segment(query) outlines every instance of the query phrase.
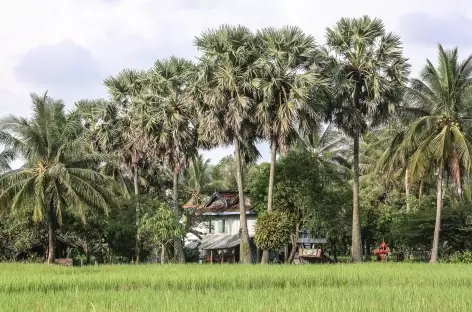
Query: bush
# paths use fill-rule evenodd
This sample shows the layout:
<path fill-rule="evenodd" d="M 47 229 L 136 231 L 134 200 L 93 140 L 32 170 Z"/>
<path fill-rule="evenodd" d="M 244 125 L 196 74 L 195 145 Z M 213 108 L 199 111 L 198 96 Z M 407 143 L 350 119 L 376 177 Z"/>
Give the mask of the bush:
<path fill-rule="evenodd" d="M 452 263 L 465 263 L 469 264 L 472 263 L 472 251 L 463 251 L 459 252 L 456 252 L 449 257 L 447 261 L 447 262 Z"/>
<path fill-rule="evenodd" d="M 255 229 L 255 235 L 254 239 L 257 246 L 262 249 L 269 250 L 279 250 L 285 247 L 290 240 L 290 236 L 293 228 L 293 222 L 291 216 L 285 212 L 275 211 L 276 212 L 271 212 L 264 215 L 259 218 Z"/>

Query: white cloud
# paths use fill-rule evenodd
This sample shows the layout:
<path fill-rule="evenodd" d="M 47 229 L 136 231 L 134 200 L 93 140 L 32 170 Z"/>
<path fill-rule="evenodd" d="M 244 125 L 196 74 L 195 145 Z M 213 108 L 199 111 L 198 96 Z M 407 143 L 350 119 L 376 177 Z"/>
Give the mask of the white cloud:
<path fill-rule="evenodd" d="M 455 21 L 467 21 L 472 11 L 472 3 L 466 0 L 432 1 L 415 0 L 380 1 L 376 0 L 343 1 L 283 0 L 177 0 L 171 1 L 155 0 L 16 0 L 0 2 L 0 66 L 2 73 L 0 77 L 0 114 L 28 114 L 29 107 L 28 94 L 32 91 L 40 91 L 47 88 L 52 96 L 65 98 L 70 105 L 81 97 L 94 97 L 104 92 L 101 85 L 77 89 L 74 84 L 84 78 L 80 73 L 51 66 L 27 64 L 28 57 L 36 51 L 47 51 L 46 47 L 56 47 L 65 41 L 82 48 L 83 55 L 89 55 L 95 68 L 84 67 L 84 73 L 90 71 L 94 73 L 93 81 L 97 81 L 126 67 L 138 67 L 145 68 L 151 65 L 155 59 L 176 55 L 190 58 L 197 55 L 192 39 L 208 28 L 226 24 L 243 24 L 253 29 L 269 26 L 296 25 L 315 36 L 319 42 L 323 42 L 326 27 L 331 26 L 342 16 L 353 17 L 366 14 L 383 19 L 388 30 L 394 31 L 407 38 L 415 38 L 415 27 L 404 27 L 405 16 L 409 16 L 409 25 L 414 25 L 414 16 L 428 16 L 428 22 L 443 21 L 453 22 L 450 16 L 462 16 Z M 435 59 L 436 53 L 436 44 L 409 40 L 405 44 L 405 55 L 410 58 L 413 65 L 413 73 L 417 73 L 427 57 Z M 58 74 L 68 76 L 63 79 L 69 83 L 56 83 L 45 78 L 45 86 L 24 77 L 54 77 Z M 221 149 L 208 153 L 214 162 L 232 151 L 228 149 Z M 53 62 L 58 60 L 58 49 L 49 55 L 43 54 L 40 59 Z M 462 56 L 472 52 L 468 46 L 460 50 Z M 448 30 L 453 31 L 462 27 L 459 22 Z M 81 68 L 80 58 L 76 58 L 77 64 L 69 68 Z M 423 25 L 422 33 L 428 32 L 428 27 Z M 268 159 L 268 154 L 264 146 L 264 159 Z M 24 69 L 21 75 L 17 68 Z"/>

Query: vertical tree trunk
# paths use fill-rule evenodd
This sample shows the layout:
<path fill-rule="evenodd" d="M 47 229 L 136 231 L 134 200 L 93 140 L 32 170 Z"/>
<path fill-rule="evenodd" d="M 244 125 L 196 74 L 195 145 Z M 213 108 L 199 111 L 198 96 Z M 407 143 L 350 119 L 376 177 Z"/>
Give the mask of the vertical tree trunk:
<path fill-rule="evenodd" d="M 177 220 L 180 220 L 181 214 L 180 215 L 179 198 L 179 172 L 178 168 L 174 168 L 173 179 L 173 205 L 174 211 L 177 217 Z M 185 256 L 183 248 L 183 245 L 181 237 L 175 237 L 174 240 L 174 255 L 176 260 L 181 263 L 185 263 Z"/>
<path fill-rule="evenodd" d="M 137 196 L 139 195 L 138 174 L 138 165 L 136 162 L 134 165 L 133 171 L 133 175 L 134 193 L 136 196 L 136 248 L 135 246 L 136 252 L 136 263 L 140 263 L 140 236 L 139 232 L 140 220 L 140 211 L 139 202 Z"/>
<path fill-rule="evenodd" d="M 240 263 L 248 264 L 252 262 L 252 254 L 250 246 L 249 236 L 247 222 L 246 210 L 244 196 L 244 182 L 241 161 L 240 147 L 239 142 L 237 138 L 234 139 L 235 151 L 235 157 L 237 176 L 237 180 L 239 200 L 240 220 Z"/>
<path fill-rule="evenodd" d="M 277 141 L 273 136 L 271 139 L 271 159 L 269 179 L 268 194 L 268 199 L 267 212 L 269 213 L 273 211 L 273 193 L 274 189 L 275 171 L 276 163 L 277 145 Z M 261 262 L 263 264 L 267 264 L 269 261 L 269 250 L 263 250 Z"/>
<path fill-rule="evenodd" d="M 48 264 L 54 264 L 55 262 L 55 217 L 56 219 L 55 212 L 54 203 L 52 199 L 51 200 L 49 204 L 48 215 L 48 261 L 47 259 Z"/>
<path fill-rule="evenodd" d="M 405 187 L 405 191 L 406 209 L 408 213 L 410 210 L 410 202 L 409 198 L 410 194 L 409 174 L 409 168 L 407 167 L 405 171 L 404 182 Z"/>
<path fill-rule="evenodd" d="M 163 264 L 167 263 L 166 250 L 166 246 L 163 242 L 163 244 L 161 244 L 161 264 Z"/>
<path fill-rule="evenodd" d="M 337 253 L 336 242 L 334 241 L 332 241 L 333 253 L 333 258 L 334 262 L 338 263 L 336 262 L 338 262 L 337 256 Z"/>
<path fill-rule="evenodd" d="M 430 263 L 437 263 L 438 259 L 439 236 L 440 232 L 441 222 L 441 216 L 443 200 L 442 195 L 442 189 L 443 169 L 440 165 L 437 176 L 437 190 L 436 194 L 437 198 L 437 203 L 436 220 L 434 233 L 433 244 L 431 252 L 431 256 Z"/>
<path fill-rule="evenodd" d="M 420 202 L 422 200 L 423 192 L 424 181 L 423 177 L 420 181 L 419 189 L 418 194 L 418 198 Z"/>
<path fill-rule="evenodd" d="M 354 165 L 353 163 L 354 169 L 353 192 L 353 213 L 352 236 L 352 242 L 351 246 L 352 250 L 352 258 L 353 262 L 362 262 L 361 239 L 360 223 L 359 206 L 359 138 L 359 133 L 356 132 L 354 136 L 354 153 L 353 157 Z"/>

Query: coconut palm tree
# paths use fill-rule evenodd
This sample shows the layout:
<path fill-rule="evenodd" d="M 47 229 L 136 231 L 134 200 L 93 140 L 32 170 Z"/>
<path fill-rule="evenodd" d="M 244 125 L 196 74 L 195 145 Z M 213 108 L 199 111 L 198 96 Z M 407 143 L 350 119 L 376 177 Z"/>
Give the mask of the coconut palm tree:
<path fill-rule="evenodd" d="M 55 100 L 44 93 L 43 95 L 31 94 L 33 114 L 30 119 L 13 116 L 6 117 L 0 121 L 1 143 L 26 162 L 21 168 L 10 171 L 0 176 L 0 201 L 13 209 L 32 208 L 35 219 L 42 219 L 47 213 L 49 241 L 48 263 L 55 263 L 55 250 L 56 222 L 61 223 L 62 209 L 73 208 L 83 212 L 85 206 L 101 208 L 107 211 L 114 203 L 116 195 L 112 179 L 100 173 L 96 170 L 101 162 L 106 161 L 107 157 L 93 152 L 83 137 L 83 128 L 79 114 L 75 113 L 65 114 L 63 101 Z"/>
<path fill-rule="evenodd" d="M 198 143 L 196 117 L 194 100 L 189 87 L 194 76 L 195 66 L 192 62 L 181 58 L 172 57 L 165 60 L 158 60 L 144 77 L 143 81 L 147 87 L 144 92 L 145 103 L 146 107 L 147 128 L 158 151 L 158 155 L 173 169 L 173 210 L 179 220 L 181 216 L 179 178 L 191 158 L 197 155 L 197 147 Z M 174 244 L 176 256 L 180 262 L 186 262 L 181 237 L 175 239 Z"/>
<path fill-rule="evenodd" d="M 430 262 L 434 263 L 438 261 L 439 234 L 441 225 L 441 214 L 443 203 L 443 187 L 445 183 L 444 175 L 447 174 L 455 187 L 455 191 L 461 199 L 464 186 L 464 180 L 471 171 L 472 147 L 469 139 L 471 131 L 472 69 L 472 54 L 464 60 L 459 62 L 457 48 L 447 51 L 439 44 L 438 65 L 434 66 L 429 60 L 420 75 L 420 79 L 413 79 L 407 91 L 405 99 L 418 117 L 405 131 L 403 140 L 398 149 L 404 153 L 411 155 L 408 164 L 409 172 L 412 180 L 420 179 L 426 176 L 430 170 L 434 170 L 436 177 L 436 221 Z"/>
<path fill-rule="evenodd" d="M 313 89 L 328 86 L 327 82 L 318 72 L 312 62 L 316 52 L 316 45 L 313 37 L 304 33 L 299 27 L 287 26 L 280 29 L 266 28 L 258 31 L 256 38 L 256 46 L 260 51 L 260 57 L 256 62 L 256 77 L 253 81 L 254 87 L 260 91 L 261 99 L 255 108 L 257 121 L 261 135 L 270 142 L 271 150 L 271 165 L 269 177 L 267 212 L 272 212 L 273 193 L 275 174 L 276 156 L 279 151 L 285 149 L 296 139 L 299 132 L 306 132 L 315 125 L 318 119 L 318 115 L 310 104 L 311 95 L 316 94 Z M 268 250 L 263 250 L 262 263 L 268 263 Z"/>
<path fill-rule="evenodd" d="M 255 155 L 259 153 L 248 153 L 254 151 L 255 133 L 255 127 L 251 113 L 254 105 L 255 94 L 252 82 L 255 69 L 254 63 L 258 58 L 256 49 L 254 47 L 254 36 L 250 30 L 243 26 L 232 26 L 224 25 L 216 29 L 208 30 L 198 37 L 195 42 L 197 47 L 202 53 L 200 58 L 198 83 L 202 91 L 200 95 L 202 99 L 199 112 L 201 126 L 200 130 L 201 134 L 207 141 L 212 142 L 216 145 L 234 145 L 239 198 L 241 243 L 240 247 L 241 263 L 252 263 L 252 254 L 250 249 L 244 195 L 244 182 L 242 162 L 242 155 Z"/>
<path fill-rule="evenodd" d="M 196 205 L 200 205 L 204 203 L 205 200 L 202 197 L 204 191 L 208 191 L 212 184 L 211 171 L 210 159 L 204 159 L 203 155 L 199 154 L 193 157 L 186 171 L 186 184 L 188 189 L 190 193 L 192 203 Z"/>
<path fill-rule="evenodd" d="M 300 134 L 299 138 L 295 141 L 294 148 L 298 150 L 310 152 L 313 155 L 321 162 L 328 162 L 338 166 L 340 170 L 345 172 L 351 168 L 351 159 L 352 154 L 350 153 L 348 148 L 351 143 L 348 137 L 344 135 L 341 131 L 340 132 L 332 122 L 326 125 L 320 125 L 305 135 Z"/>
<path fill-rule="evenodd" d="M 332 28 L 327 28 L 327 47 L 325 51 L 327 72 L 334 80 L 334 93 L 327 111 L 328 118 L 353 139 L 353 216 L 352 239 L 352 257 L 355 262 L 361 261 L 361 246 L 359 212 L 359 142 L 361 137 L 368 129 L 382 124 L 393 110 L 402 97 L 403 86 L 409 73 L 409 66 L 406 59 L 402 55 L 402 45 L 399 37 L 392 33 L 387 33 L 381 20 L 365 16 L 357 19 L 343 18 Z"/>

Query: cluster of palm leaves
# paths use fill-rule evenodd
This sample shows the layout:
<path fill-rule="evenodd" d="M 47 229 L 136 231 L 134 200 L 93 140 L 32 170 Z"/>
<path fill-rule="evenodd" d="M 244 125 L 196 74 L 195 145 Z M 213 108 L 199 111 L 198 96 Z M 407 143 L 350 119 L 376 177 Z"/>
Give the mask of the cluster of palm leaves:
<path fill-rule="evenodd" d="M 273 209 L 273 197 L 277 155 L 293 148 L 308 149 L 321 160 L 336 163 L 353 181 L 352 257 L 354 261 L 361 261 L 359 209 L 359 177 L 376 179 L 379 169 L 390 172 L 383 184 L 404 175 L 407 193 L 410 185 L 436 174 L 438 193 L 438 219 L 432 261 L 436 260 L 444 175 L 450 176 L 458 199 L 463 197 L 471 162 L 469 117 L 471 58 L 459 64 L 457 50 L 447 52 L 440 47 L 439 67 L 435 67 L 429 62 L 420 79 L 414 79 L 408 88 L 409 65 L 404 57 L 400 37 L 386 31 L 382 21 L 365 16 L 357 19 L 342 18 L 334 27 L 327 29 L 326 44 L 318 45 L 314 38 L 297 27 L 265 28 L 254 33 L 246 27 L 225 25 L 206 31 L 194 40 L 200 54 L 197 63 L 174 57 L 157 61 L 148 71 L 126 70 L 104 81 L 110 96 L 108 100 L 79 101 L 73 113 L 65 113 L 63 104 L 47 96 L 32 95 L 34 112 L 31 119 L 9 117 L 1 122 L 0 140 L 6 147 L 0 158 L 0 167 L 8 171 L 0 177 L 2 205 L 14 208 L 23 205 L 31 205 L 36 216 L 41 217 L 47 212 L 50 220 L 50 261 L 54 260 L 54 220 L 59 220 L 63 207 L 97 206 L 107 208 L 112 206 L 114 195 L 121 189 L 121 196 L 127 196 L 126 180 L 132 180 L 134 195 L 142 193 L 154 172 L 173 176 L 172 201 L 176 218 L 181 219 L 179 179 L 185 172 L 196 202 L 201 202 L 202 190 L 208 186 L 208 163 L 198 156 L 198 150 L 233 145 L 240 207 L 241 263 L 252 262 L 244 203 L 244 165 L 259 158 L 256 142 L 270 142 L 271 156 L 267 209 L 269 214 Z M 184 261 L 182 239 L 176 236 L 174 243 L 177 260 Z M 14 157 L 21 157 L 26 164 L 18 170 L 7 170 Z M 140 237 L 138 230 L 136 251 L 139 262 Z M 140 206 L 136 203 L 136 223 L 140 221 Z M 265 250 L 262 261 L 267 262 L 269 254 Z M 352 144 L 352 152 L 346 148 Z"/>

